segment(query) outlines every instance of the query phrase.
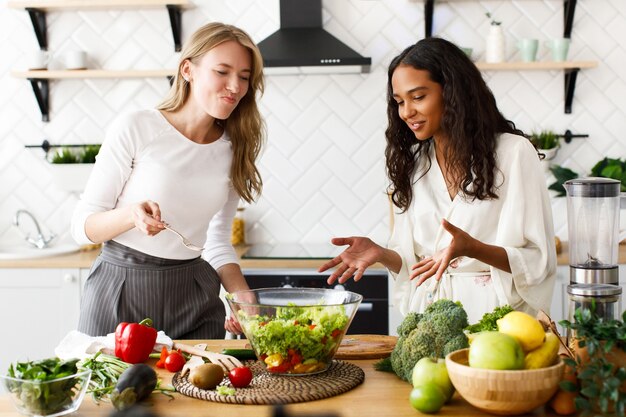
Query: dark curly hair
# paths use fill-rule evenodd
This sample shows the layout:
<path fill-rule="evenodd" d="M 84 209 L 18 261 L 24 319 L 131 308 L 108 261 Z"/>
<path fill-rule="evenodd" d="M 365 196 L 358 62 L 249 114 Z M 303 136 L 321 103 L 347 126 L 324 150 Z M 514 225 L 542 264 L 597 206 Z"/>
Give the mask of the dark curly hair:
<path fill-rule="evenodd" d="M 440 38 L 426 38 L 407 48 L 390 62 L 388 73 L 387 104 L 388 127 L 385 132 L 387 143 L 385 154 L 387 174 L 391 182 L 389 190 L 393 203 L 403 211 L 407 210 L 413 199 L 413 179 L 419 158 L 428 158 L 416 182 L 430 169 L 432 162 L 428 155 L 433 139 L 418 141 L 406 123 L 399 117 L 397 101 L 393 99 L 392 76 L 397 67 L 402 64 L 428 71 L 431 80 L 441 85 L 444 107 L 440 129 L 449 137 L 445 157 L 446 169 L 458 179 L 459 190 L 468 198 L 481 200 L 498 198 L 496 191 L 499 185 L 495 183 L 496 169 L 496 137 L 502 133 L 511 133 L 524 136 L 523 132 L 501 114 L 497 107 L 495 98 L 475 65 L 462 50 L 452 43 Z"/>

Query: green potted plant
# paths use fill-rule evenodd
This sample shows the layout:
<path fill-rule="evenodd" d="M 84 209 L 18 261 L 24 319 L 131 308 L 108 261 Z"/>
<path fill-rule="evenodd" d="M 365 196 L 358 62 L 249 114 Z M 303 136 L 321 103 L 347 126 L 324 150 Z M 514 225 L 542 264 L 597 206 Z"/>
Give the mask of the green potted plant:
<path fill-rule="evenodd" d="M 60 147 L 54 152 L 48 155 L 47 159 L 50 163 L 53 180 L 57 186 L 63 190 L 70 192 L 82 192 L 95 162 L 95 159 L 100 149 L 100 145 L 85 145 L 76 147 Z"/>
<path fill-rule="evenodd" d="M 534 132 L 530 135 L 530 139 L 533 144 L 538 150 L 538 151 L 544 155 L 544 160 L 547 161 L 553 160 L 560 146 L 560 136 L 554 132 L 550 130 L 543 130 L 538 133 Z"/>
<path fill-rule="evenodd" d="M 622 320 L 605 318 L 596 313 L 596 305 L 592 301 L 591 308 L 582 307 L 575 310 L 574 321 L 564 320 L 558 323 L 567 329 L 571 337 L 570 344 L 573 355 L 565 359 L 566 364 L 574 370 L 577 376 L 577 383 L 570 381 L 561 381 L 561 388 L 567 391 L 576 393 L 575 402 L 576 408 L 582 411 L 582 416 L 595 415 L 623 416 L 626 411 L 626 323 L 626 311 L 622 315 Z"/>

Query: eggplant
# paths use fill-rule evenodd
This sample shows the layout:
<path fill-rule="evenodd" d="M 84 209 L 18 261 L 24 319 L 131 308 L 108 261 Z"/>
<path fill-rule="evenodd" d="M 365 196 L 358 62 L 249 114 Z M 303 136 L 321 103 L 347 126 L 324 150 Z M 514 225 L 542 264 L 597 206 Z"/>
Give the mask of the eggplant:
<path fill-rule="evenodd" d="M 111 401 L 115 408 L 119 410 L 123 410 L 148 397 L 156 387 L 157 383 L 157 373 L 148 365 L 140 363 L 128 368 L 121 374 L 115 387 L 111 394 Z"/>

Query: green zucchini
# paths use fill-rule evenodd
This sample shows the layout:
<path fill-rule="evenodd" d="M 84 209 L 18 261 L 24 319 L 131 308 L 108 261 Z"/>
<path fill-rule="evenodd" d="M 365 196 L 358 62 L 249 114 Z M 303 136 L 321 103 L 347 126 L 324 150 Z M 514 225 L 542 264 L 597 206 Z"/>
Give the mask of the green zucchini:
<path fill-rule="evenodd" d="M 257 357 L 253 349 L 240 349 L 228 348 L 222 350 L 222 354 L 233 356 L 240 360 L 256 360 Z"/>
<path fill-rule="evenodd" d="M 115 408 L 119 410 L 123 410 L 148 397 L 156 387 L 157 383 L 157 374 L 148 364 L 139 363 L 128 368 L 121 374 L 111 395 L 111 401 Z"/>

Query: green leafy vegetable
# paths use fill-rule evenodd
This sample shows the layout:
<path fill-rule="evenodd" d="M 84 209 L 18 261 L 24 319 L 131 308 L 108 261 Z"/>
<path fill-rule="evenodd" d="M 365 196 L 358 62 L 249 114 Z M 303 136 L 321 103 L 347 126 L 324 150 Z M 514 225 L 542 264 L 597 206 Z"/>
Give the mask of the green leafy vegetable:
<path fill-rule="evenodd" d="M 28 362 L 19 362 L 9 367 L 8 374 L 11 378 L 16 378 L 7 383 L 9 391 L 20 398 L 25 408 L 34 414 L 41 415 L 52 414 L 63 410 L 71 405 L 75 392 L 75 388 L 80 379 L 76 377 L 77 369 L 77 359 L 63 361 L 57 358 L 52 358 Z"/>
<path fill-rule="evenodd" d="M 479 322 L 471 325 L 466 328 L 470 333 L 475 333 L 483 331 L 498 331 L 497 320 L 503 317 L 510 312 L 515 310 L 509 305 L 505 305 L 496 307 L 493 311 L 484 314 Z"/>

